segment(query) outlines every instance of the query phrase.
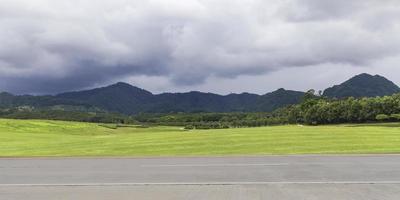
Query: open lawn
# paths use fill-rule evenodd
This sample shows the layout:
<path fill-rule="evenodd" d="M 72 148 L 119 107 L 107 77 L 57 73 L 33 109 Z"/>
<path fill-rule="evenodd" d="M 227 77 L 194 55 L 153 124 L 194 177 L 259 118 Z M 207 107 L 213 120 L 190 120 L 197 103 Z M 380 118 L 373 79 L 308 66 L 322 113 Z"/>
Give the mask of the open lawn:
<path fill-rule="evenodd" d="M 325 126 L 298 126 L 294 125 L 253 128 L 248 128 L 216 130 L 201 130 L 185 131 L 178 127 L 153 127 L 149 128 L 127 127 L 101 126 L 97 124 L 72 122 L 36 120 L 16 120 L 0 119 L 0 157 L 39 156 L 171 156 L 246 155 L 279 154 L 314 154 L 369 153 L 400 153 L 400 124 L 335 125 Z"/>

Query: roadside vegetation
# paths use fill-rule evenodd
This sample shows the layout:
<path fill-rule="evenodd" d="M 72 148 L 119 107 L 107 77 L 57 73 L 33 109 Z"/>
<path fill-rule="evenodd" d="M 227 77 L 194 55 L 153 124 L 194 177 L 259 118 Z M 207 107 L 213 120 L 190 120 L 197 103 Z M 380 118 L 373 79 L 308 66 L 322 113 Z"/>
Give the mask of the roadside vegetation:
<path fill-rule="evenodd" d="M 0 157 L 40 156 L 190 156 L 247 155 L 290 154 L 334 154 L 357 153 L 400 153 L 400 123 L 360 124 L 311 126 L 289 125 L 249 128 L 198 130 L 184 130 L 180 127 L 164 126 L 145 127 L 129 126 L 104 127 L 104 124 L 58 121 L 0 119 Z"/>

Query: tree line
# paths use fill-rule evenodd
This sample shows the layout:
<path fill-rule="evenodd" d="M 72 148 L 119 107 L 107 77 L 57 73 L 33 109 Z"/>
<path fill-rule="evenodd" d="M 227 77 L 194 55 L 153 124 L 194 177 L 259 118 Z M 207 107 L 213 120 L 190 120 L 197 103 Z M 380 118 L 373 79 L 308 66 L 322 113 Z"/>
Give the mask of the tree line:
<path fill-rule="evenodd" d="M 367 98 L 354 98 L 352 97 L 344 99 L 329 99 L 325 97 L 307 96 L 301 104 L 291 106 L 277 111 L 281 116 L 286 117 L 289 123 L 299 123 L 312 125 L 325 124 L 354 123 L 376 122 L 381 121 L 399 121 L 400 107 L 400 94 L 397 94 L 390 96 Z"/>
<path fill-rule="evenodd" d="M 77 110 L 69 110 L 55 109 L 57 110 L 46 108 L 47 109 L 42 108 L 38 109 L 33 107 L 25 106 L 19 106 L 21 107 L 7 108 L 0 108 L 0 118 L 17 119 L 46 119 L 51 120 L 74 121 L 84 122 L 101 123 L 128 124 L 136 123 L 134 119 L 130 116 L 123 115 L 118 113 L 100 112 L 93 112 Z"/>
<path fill-rule="evenodd" d="M 26 106 L 22 106 L 11 108 L 0 108 L 0 118 L 27 119 L 44 119 L 89 122 L 123 124 L 134 124 L 180 126 L 190 129 L 212 129 L 229 128 L 266 126 L 288 124 L 297 124 L 316 125 L 329 124 L 352 123 L 383 122 L 400 121 L 400 94 L 389 96 L 369 98 L 360 98 L 332 99 L 317 95 L 311 90 L 304 97 L 300 104 L 293 105 L 270 112 L 245 112 L 223 113 L 172 113 L 164 114 L 144 113 L 133 116 L 129 116 L 117 113 L 112 113 L 94 109 L 89 110 L 85 108 L 77 107 L 67 107 L 63 106 L 44 108 L 37 108 Z"/>
<path fill-rule="evenodd" d="M 181 113 L 159 114 L 152 114 L 146 113 L 140 114 L 134 117 L 135 120 L 142 123 L 162 125 L 173 126 L 183 126 L 187 129 L 215 129 L 230 128 L 249 127 L 253 127 L 273 125 L 279 125 L 285 120 L 280 118 L 282 117 L 276 115 L 276 113 L 250 113 L 239 112 L 235 113 Z"/>
<path fill-rule="evenodd" d="M 134 117 L 137 121 L 145 123 L 151 123 L 163 125 L 184 126 L 188 129 L 206 129 L 265 126 L 288 124 L 297 124 L 316 125 L 329 124 L 352 123 L 383 122 L 400 121 L 400 93 L 390 96 L 367 98 L 361 98 L 331 99 L 309 92 L 304 97 L 303 101 L 299 104 L 293 105 L 267 113 L 181 113 L 159 114 L 141 114 Z"/>

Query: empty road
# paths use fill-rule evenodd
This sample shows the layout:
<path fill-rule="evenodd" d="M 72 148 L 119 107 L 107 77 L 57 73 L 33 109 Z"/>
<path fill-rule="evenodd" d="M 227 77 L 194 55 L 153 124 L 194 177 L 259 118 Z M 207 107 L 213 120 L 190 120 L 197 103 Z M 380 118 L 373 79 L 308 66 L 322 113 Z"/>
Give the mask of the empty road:
<path fill-rule="evenodd" d="M 394 155 L 373 155 L 355 156 L 283 156 L 237 157 L 191 158 L 62 158 L 0 159 L 0 200 L 38 199 L 42 200 L 53 199 L 144 199 L 312 199 L 377 199 L 381 200 L 390 199 L 396 200 L 400 199 L 400 156 Z"/>

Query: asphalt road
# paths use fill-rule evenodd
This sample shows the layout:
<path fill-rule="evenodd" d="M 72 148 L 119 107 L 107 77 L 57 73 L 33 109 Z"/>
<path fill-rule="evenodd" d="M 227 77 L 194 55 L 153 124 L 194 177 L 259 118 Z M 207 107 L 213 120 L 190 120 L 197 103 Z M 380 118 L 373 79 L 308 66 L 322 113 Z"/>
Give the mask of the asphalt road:
<path fill-rule="evenodd" d="M 394 155 L 367 155 L 363 156 L 282 156 L 248 157 L 192 158 L 151 158 L 147 159 L 113 158 L 74 158 L 52 159 L 0 159 L 0 200 L 38 199 L 42 200 L 53 199 L 146 199 L 305 199 L 361 199 L 377 199 L 381 200 L 390 199 L 396 200 L 400 199 L 400 156 Z"/>

